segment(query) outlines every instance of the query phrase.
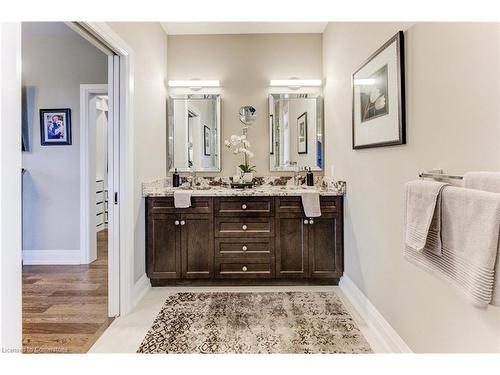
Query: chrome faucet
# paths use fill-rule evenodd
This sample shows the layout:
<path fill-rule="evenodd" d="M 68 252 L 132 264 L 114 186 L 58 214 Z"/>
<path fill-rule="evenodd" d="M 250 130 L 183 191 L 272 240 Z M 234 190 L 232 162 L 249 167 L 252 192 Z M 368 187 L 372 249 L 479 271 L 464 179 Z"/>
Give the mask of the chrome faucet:
<path fill-rule="evenodd" d="M 193 188 L 196 186 L 196 180 L 197 178 L 196 173 L 193 169 L 193 171 L 191 171 L 191 174 L 190 187 Z"/>

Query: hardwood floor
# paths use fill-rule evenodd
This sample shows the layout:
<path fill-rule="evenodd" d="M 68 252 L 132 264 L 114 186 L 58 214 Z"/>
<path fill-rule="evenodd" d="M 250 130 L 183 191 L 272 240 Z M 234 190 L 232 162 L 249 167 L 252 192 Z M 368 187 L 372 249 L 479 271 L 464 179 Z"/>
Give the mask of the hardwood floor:
<path fill-rule="evenodd" d="M 23 352 L 28 353 L 86 353 L 113 320 L 107 316 L 108 298 L 108 284 L 107 229 L 98 233 L 97 244 L 97 260 L 89 265 L 65 266 L 23 266 Z"/>

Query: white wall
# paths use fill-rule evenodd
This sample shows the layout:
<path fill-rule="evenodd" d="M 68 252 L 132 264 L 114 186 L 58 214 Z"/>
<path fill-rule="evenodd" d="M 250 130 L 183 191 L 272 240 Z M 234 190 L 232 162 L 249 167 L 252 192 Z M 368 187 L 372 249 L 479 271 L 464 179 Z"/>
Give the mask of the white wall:
<path fill-rule="evenodd" d="M 269 155 L 268 96 L 271 91 L 269 87 L 269 79 L 287 79 L 293 77 L 310 79 L 322 77 L 322 34 L 242 34 L 238 35 L 197 35 L 181 36 L 177 35 L 168 37 L 168 79 L 221 79 L 222 115 L 222 142 L 233 134 L 241 134 L 242 126 L 239 120 L 239 108 L 244 105 L 252 105 L 257 109 L 258 119 L 250 129 L 248 136 L 256 157 L 249 162 L 256 167 L 258 175 L 269 175 Z M 237 166 L 242 163 L 242 155 L 235 156 L 222 147 L 222 175 L 233 175 Z"/>
<path fill-rule="evenodd" d="M 21 169 L 21 115 L 21 52 L 20 23 L 0 23 L 0 166 L 0 285 L 0 350 L 4 353 L 11 351 L 18 352 L 22 347 L 21 339 L 22 327 L 22 307 L 21 296 L 22 292 L 21 273 Z"/>
<path fill-rule="evenodd" d="M 134 127 L 133 131 L 134 143 L 134 193 L 135 199 L 134 216 L 135 220 L 134 267 L 134 277 L 136 281 L 145 274 L 145 201 L 142 197 L 141 186 L 142 182 L 151 180 L 166 175 L 166 100 L 167 38 L 159 23 L 146 23 L 135 22 L 131 23 L 107 23 L 134 51 Z"/>
<path fill-rule="evenodd" d="M 79 118 L 80 84 L 107 83 L 107 56 L 64 25 L 59 23 L 23 23 L 22 53 L 23 85 L 35 87 L 35 102 L 34 127 L 31 133 L 31 152 L 23 152 L 23 167 L 27 169 L 24 179 L 23 210 L 23 246 L 25 259 L 40 259 L 40 252 L 34 257 L 32 251 L 66 251 L 65 256 L 80 247 L 79 236 L 80 221 Z M 40 146 L 39 108 L 71 108 L 72 146 Z M 57 257 L 57 253 L 51 252 L 51 256 Z"/>
<path fill-rule="evenodd" d="M 333 23 L 328 25 L 323 37 L 323 64 L 326 81 L 325 98 L 326 134 L 326 171 L 330 174 L 333 165 L 334 177 L 347 180 L 347 194 L 345 200 L 345 271 L 413 350 L 419 352 L 499 352 L 500 309 L 491 307 L 486 310 L 471 307 L 451 285 L 405 261 L 402 256 L 404 240 L 404 183 L 416 178 L 419 171 L 439 167 L 450 173 L 461 174 L 470 170 L 499 170 L 499 99 L 499 24 L 443 23 L 395 24 L 390 23 Z M 380 46 L 400 29 L 405 30 L 407 82 L 407 145 L 354 151 L 351 145 L 351 74 Z"/>

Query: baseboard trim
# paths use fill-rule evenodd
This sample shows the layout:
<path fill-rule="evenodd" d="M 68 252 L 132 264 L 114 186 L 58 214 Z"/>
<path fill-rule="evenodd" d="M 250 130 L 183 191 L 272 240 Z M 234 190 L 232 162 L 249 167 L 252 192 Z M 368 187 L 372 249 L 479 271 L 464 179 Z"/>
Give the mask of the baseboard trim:
<path fill-rule="evenodd" d="M 23 265 L 76 265 L 85 264 L 81 258 L 81 254 L 80 250 L 76 249 L 77 250 L 22 250 L 22 257 Z"/>
<path fill-rule="evenodd" d="M 339 287 L 350 302 L 372 331 L 375 333 L 382 344 L 389 353 L 412 353 L 412 351 L 409 347 L 394 329 L 357 286 L 348 276 L 344 275 L 339 282 Z"/>
<path fill-rule="evenodd" d="M 151 284 L 149 279 L 146 274 L 143 274 L 139 280 L 134 284 L 133 293 L 133 306 L 136 306 L 142 299 L 147 292 L 151 287 Z"/>

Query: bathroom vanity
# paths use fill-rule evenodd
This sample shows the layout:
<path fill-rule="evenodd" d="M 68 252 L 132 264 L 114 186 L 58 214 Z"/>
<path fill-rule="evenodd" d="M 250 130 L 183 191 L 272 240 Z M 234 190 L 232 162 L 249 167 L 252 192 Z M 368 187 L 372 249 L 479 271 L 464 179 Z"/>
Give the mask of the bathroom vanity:
<path fill-rule="evenodd" d="M 239 191 L 221 188 L 207 190 L 193 191 L 190 208 L 175 208 L 172 193 L 146 194 L 146 262 L 147 274 L 153 286 L 194 283 L 227 285 L 307 283 L 336 284 L 343 271 L 343 194 L 334 191 L 322 192 L 320 197 L 322 217 L 308 218 L 304 216 L 299 189 L 273 188 Z"/>

